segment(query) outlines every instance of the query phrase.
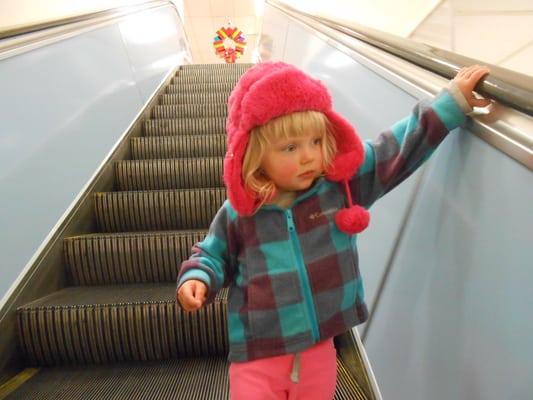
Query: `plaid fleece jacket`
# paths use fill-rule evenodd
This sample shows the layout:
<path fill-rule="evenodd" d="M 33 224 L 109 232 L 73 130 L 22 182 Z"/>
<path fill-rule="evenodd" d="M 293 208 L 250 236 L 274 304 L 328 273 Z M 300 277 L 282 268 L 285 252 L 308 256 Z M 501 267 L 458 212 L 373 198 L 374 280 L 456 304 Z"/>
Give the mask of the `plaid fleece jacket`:
<path fill-rule="evenodd" d="M 287 209 L 272 205 L 262 206 L 254 216 L 244 217 L 238 215 L 227 200 L 216 215 L 205 239 L 194 246 L 192 256 L 182 264 L 178 278 L 179 285 L 190 278 L 205 281 L 209 289 L 207 302 L 211 302 L 222 287 L 229 286 L 228 311 L 228 327 L 230 347 L 229 360 L 240 362 L 301 351 L 324 339 L 337 335 L 366 320 L 368 315 L 359 268 L 355 237 L 346 235 L 338 230 L 334 220 L 335 212 L 345 206 L 346 200 L 343 185 L 320 178 Z M 354 203 L 367 207 L 396 186 L 416 170 L 430 155 L 449 132 L 466 120 L 456 95 L 444 89 L 431 103 L 421 101 L 410 116 L 402 120 L 374 140 L 365 142 L 365 161 L 350 183 Z"/>

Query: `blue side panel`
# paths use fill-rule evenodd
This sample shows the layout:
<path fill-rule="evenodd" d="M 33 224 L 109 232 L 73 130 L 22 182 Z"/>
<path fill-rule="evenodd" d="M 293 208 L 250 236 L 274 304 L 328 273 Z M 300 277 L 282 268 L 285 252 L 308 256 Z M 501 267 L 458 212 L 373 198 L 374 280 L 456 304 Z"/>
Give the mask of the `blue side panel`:
<path fill-rule="evenodd" d="M 0 299 L 4 296 L 42 243 L 90 179 L 154 91 L 170 70 L 187 59 L 186 48 L 180 23 L 173 7 L 166 7 L 132 16 L 115 23 L 62 40 L 0 61 L 0 119 L 2 126 L 0 133 L 0 267 Z M 134 28 L 149 40 L 137 41 Z M 130 29 L 124 29 L 129 23 Z"/>
<path fill-rule="evenodd" d="M 533 392 L 533 347 L 531 339 L 533 328 L 533 292 L 530 285 L 533 280 L 533 248 L 532 244 L 533 210 L 533 177 L 530 171 L 488 145 L 466 130 L 449 139 L 439 150 L 425 178 L 417 202 L 368 334 L 366 347 L 384 398 L 445 400 L 450 399 L 527 399 Z"/>

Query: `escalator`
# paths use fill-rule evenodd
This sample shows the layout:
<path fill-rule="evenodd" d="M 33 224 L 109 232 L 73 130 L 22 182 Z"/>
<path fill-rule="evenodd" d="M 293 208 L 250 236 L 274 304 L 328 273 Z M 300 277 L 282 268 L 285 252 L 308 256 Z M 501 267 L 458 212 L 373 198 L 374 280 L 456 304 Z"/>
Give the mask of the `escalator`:
<path fill-rule="evenodd" d="M 250 65 L 183 65 L 159 96 L 150 116 L 142 122 L 142 136 L 129 138 L 129 158 L 114 163 L 113 190 L 93 193 L 91 212 L 86 218 L 94 221 L 95 231 L 64 238 L 62 259 L 68 287 L 17 307 L 18 334 L 26 368 L 10 382 L 10 391 L 2 393 L 9 399 L 228 399 L 226 310 L 227 290 L 222 290 L 212 304 L 195 313 L 184 313 L 175 303 L 175 281 L 179 265 L 188 258 L 192 245 L 203 238 L 214 215 L 227 196 L 222 181 L 222 165 L 226 146 L 225 123 L 228 96 L 238 79 Z M 338 375 L 335 399 L 376 399 L 358 340 L 351 331 L 336 338 Z"/>

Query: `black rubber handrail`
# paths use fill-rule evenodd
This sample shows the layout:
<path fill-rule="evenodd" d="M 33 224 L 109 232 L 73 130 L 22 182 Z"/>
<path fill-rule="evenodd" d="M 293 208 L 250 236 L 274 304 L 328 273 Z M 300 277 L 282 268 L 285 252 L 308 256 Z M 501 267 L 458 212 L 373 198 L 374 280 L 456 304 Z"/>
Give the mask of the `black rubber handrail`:
<path fill-rule="evenodd" d="M 459 69 L 464 66 L 479 64 L 487 65 L 491 70 L 490 75 L 476 87 L 476 91 L 484 96 L 498 101 L 520 111 L 533 116 L 533 77 L 451 52 L 380 31 L 355 23 L 336 20 L 329 17 L 312 15 L 285 4 L 277 0 L 267 0 L 267 3 L 314 20 L 321 24 L 392 54 L 449 79 L 453 78 Z"/>

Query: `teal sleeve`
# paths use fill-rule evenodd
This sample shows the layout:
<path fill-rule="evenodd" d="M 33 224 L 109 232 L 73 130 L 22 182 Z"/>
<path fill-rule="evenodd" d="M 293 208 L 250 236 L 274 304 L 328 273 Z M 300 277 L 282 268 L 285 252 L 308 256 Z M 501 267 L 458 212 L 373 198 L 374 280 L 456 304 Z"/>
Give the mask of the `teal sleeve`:
<path fill-rule="evenodd" d="M 199 269 L 193 269 L 195 270 L 190 270 L 183 274 L 178 282 L 178 289 L 185 281 L 190 280 L 199 280 L 203 282 L 209 287 L 211 286 L 211 280 L 208 274 L 205 272 Z"/>
<path fill-rule="evenodd" d="M 365 159 L 357 173 L 350 181 L 350 186 L 354 200 L 359 204 L 368 208 L 378 199 L 401 183 L 418 169 L 432 154 L 450 131 L 462 125 L 466 119 L 466 115 L 455 97 L 449 90 L 445 89 L 438 94 L 432 101 L 425 100 L 417 103 L 411 114 L 396 123 L 375 138 L 364 143 Z"/>

